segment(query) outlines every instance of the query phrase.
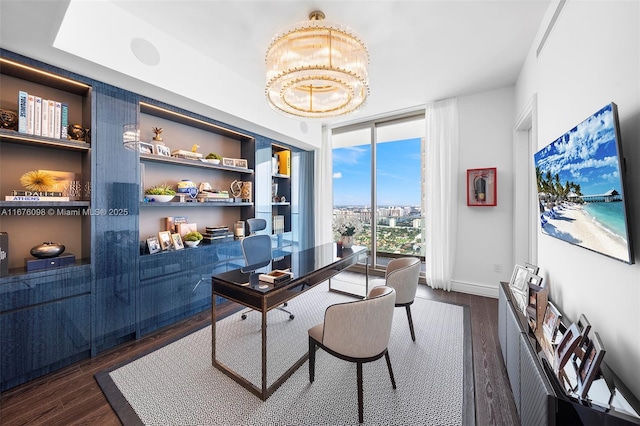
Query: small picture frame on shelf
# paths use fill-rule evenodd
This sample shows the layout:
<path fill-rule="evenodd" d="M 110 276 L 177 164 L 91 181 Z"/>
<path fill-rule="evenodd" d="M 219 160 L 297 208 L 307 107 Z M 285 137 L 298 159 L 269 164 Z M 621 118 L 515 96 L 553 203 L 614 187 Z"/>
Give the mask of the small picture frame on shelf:
<path fill-rule="evenodd" d="M 532 274 L 538 275 L 539 269 L 539 267 L 530 263 L 525 262 L 524 265 L 525 268 L 529 270 Z"/>
<path fill-rule="evenodd" d="M 586 350 L 590 343 L 589 332 L 591 328 L 591 324 L 590 323 L 584 314 L 581 314 L 578 321 L 578 329 L 581 334 L 581 349 Z"/>
<path fill-rule="evenodd" d="M 246 159 L 234 159 L 234 165 L 235 167 L 244 168 L 248 168 L 248 163 Z"/>
<path fill-rule="evenodd" d="M 141 142 L 138 142 L 139 152 L 142 154 L 153 154 L 154 150 L 153 144 L 148 143 L 139 141 Z"/>
<path fill-rule="evenodd" d="M 171 152 L 170 148 L 163 144 L 155 144 L 155 153 L 158 155 L 162 156 L 171 157 Z"/>
<path fill-rule="evenodd" d="M 524 313 L 528 304 L 528 297 L 529 293 L 528 286 L 527 277 L 530 273 L 528 269 L 520 265 L 515 265 L 509 285 L 517 308 Z"/>
<path fill-rule="evenodd" d="M 184 245 L 180 234 L 178 233 L 174 233 L 172 234 L 171 235 L 172 243 L 175 250 L 177 250 L 184 249 Z"/>
<path fill-rule="evenodd" d="M 581 338 L 581 334 L 579 331 L 576 323 L 573 323 L 565 332 L 556 350 L 556 364 L 558 372 L 562 370 L 571 357 L 571 356 L 580 343 Z"/>
<path fill-rule="evenodd" d="M 160 231 L 158 234 L 158 239 L 162 250 L 169 250 L 172 244 L 171 236 L 171 232 L 167 231 Z"/>
<path fill-rule="evenodd" d="M 152 254 L 156 253 L 162 250 L 161 246 L 157 237 L 154 236 L 147 239 L 146 242 L 149 253 Z"/>
<path fill-rule="evenodd" d="M 235 160 L 232 158 L 223 158 L 222 160 L 222 164 L 225 166 L 235 167 Z"/>
<path fill-rule="evenodd" d="M 606 352 L 597 332 L 595 332 L 592 339 L 591 339 L 580 364 L 577 371 L 577 390 L 579 397 L 583 400 L 587 398 L 588 392 L 593 382 L 598 376 L 600 369 L 600 365 Z"/>
<path fill-rule="evenodd" d="M 544 340 L 548 343 L 549 347 L 552 347 L 555 337 L 557 333 L 562 316 L 558 310 L 552 302 L 548 301 L 542 325 L 543 333 Z"/>

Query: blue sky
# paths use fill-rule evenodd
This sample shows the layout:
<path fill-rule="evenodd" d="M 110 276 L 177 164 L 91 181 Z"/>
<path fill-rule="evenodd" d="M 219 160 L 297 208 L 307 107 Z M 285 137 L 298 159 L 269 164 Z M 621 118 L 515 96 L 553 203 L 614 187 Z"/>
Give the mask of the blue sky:
<path fill-rule="evenodd" d="M 420 158 L 421 146 L 420 138 L 381 143 L 377 145 L 377 168 L 378 206 L 404 206 L 411 205 L 416 206 L 420 205 L 421 177 L 421 162 Z M 370 206 L 371 152 L 369 144 L 344 148 L 337 148 L 333 150 L 333 171 L 334 205 L 359 205 Z"/>
<path fill-rule="evenodd" d="M 612 189 L 616 190 L 621 194 L 621 181 L 618 169 L 618 162 L 613 113 L 611 104 L 609 104 L 543 149 L 534 155 L 536 166 L 542 170 L 544 176 L 547 171 L 551 171 L 552 176 L 558 173 L 560 178 L 560 182 L 564 185 L 566 181 L 572 181 L 581 186 L 582 195 L 593 195 L 602 194 Z"/>

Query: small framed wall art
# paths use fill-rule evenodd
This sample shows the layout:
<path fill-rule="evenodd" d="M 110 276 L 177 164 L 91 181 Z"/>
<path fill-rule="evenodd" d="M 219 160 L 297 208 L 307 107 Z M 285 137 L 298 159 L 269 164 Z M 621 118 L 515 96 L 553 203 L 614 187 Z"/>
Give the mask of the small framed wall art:
<path fill-rule="evenodd" d="M 497 206 L 497 168 L 483 168 L 481 169 L 467 169 L 467 206 Z"/>

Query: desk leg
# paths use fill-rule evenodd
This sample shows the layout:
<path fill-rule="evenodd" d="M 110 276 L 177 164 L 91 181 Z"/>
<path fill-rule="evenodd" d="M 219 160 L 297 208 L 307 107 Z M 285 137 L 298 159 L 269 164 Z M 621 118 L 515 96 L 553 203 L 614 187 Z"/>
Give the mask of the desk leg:
<path fill-rule="evenodd" d="M 211 310 L 212 314 L 212 365 L 216 365 L 216 321 L 216 296 L 212 294 L 212 306 Z"/>
<path fill-rule="evenodd" d="M 263 401 L 267 399 L 267 314 L 266 309 L 263 305 L 262 314 L 262 325 L 261 329 L 262 333 L 262 378 L 261 376 L 262 384 L 262 393 L 261 398 Z"/>

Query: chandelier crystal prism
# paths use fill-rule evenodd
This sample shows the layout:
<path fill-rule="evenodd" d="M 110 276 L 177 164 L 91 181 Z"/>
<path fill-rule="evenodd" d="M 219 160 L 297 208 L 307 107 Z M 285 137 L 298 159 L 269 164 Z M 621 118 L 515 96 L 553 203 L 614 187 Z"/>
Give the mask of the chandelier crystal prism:
<path fill-rule="evenodd" d="M 309 21 L 300 22 L 276 34 L 268 47 L 266 57 L 266 87 L 265 94 L 270 105 L 276 110 L 291 116 L 309 119 L 324 119 L 350 113 L 360 108 L 365 102 L 369 94 L 368 72 L 369 54 L 366 46 L 362 41 L 350 28 L 325 21 L 323 12 L 316 11 L 309 14 Z"/>

